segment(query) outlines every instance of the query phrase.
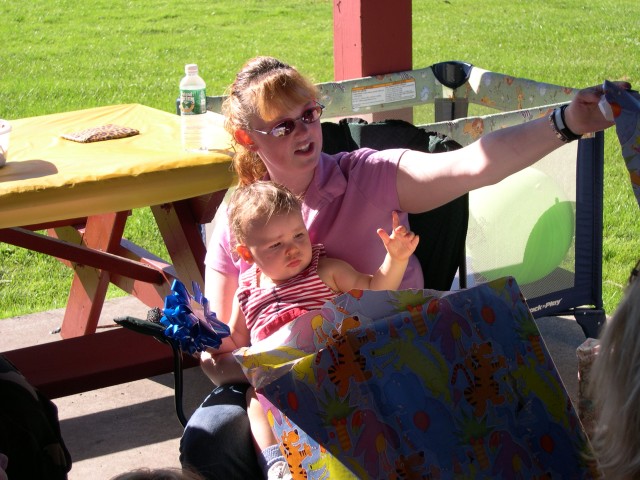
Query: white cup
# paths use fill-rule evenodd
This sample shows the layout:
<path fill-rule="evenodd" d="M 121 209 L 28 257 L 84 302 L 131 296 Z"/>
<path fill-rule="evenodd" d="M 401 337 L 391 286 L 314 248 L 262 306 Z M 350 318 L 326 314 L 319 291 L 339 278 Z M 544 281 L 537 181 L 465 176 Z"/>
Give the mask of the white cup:
<path fill-rule="evenodd" d="M 9 143 L 9 139 L 11 130 L 11 126 L 9 122 L 5 120 L 0 119 L 0 167 L 2 167 L 6 162 L 8 155 Z"/>

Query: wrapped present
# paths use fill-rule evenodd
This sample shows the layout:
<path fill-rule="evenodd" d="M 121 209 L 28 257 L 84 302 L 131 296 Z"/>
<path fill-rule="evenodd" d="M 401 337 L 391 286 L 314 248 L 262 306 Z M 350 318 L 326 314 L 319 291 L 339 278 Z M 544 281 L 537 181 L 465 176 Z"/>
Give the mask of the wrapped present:
<path fill-rule="evenodd" d="M 621 88 L 609 81 L 605 81 L 603 86 L 605 94 L 606 103 L 601 103 L 601 108 L 608 119 L 615 121 L 616 131 L 621 147 L 621 151 L 629 174 L 632 187 L 637 201 L 640 207 L 640 95 L 635 91 L 629 91 Z"/>
<path fill-rule="evenodd" d="M 458 292 L 445 293 L 428 290 L 380 291 L 353 291 L 340 296 L 319 311 L 307 313 L 290 324 L 275 339 L 236 351 L 236 356 L 258 392 L 294 478 L 558 478 L 598 478 L 597 470 L 585 460 L 589 445 L 578 418 L 514 278 L 508 277 Z"/>

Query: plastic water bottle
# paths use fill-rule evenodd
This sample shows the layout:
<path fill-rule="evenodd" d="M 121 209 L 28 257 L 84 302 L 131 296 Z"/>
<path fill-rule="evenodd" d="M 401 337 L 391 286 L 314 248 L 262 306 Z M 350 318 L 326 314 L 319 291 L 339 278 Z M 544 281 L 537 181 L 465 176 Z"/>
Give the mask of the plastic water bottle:
<path fill-rule="evenodd" d="M 198 74 L 198 66 L 195 64 L 187 64 L 185 67 L 185 75 L 180 83 L 180 108 L 182 127 L 182 144 L 184 149 L 188 151 L 198 151 L 207 150 L 205 134 L 206 130 L 206 85 L 204 81 Z"/>

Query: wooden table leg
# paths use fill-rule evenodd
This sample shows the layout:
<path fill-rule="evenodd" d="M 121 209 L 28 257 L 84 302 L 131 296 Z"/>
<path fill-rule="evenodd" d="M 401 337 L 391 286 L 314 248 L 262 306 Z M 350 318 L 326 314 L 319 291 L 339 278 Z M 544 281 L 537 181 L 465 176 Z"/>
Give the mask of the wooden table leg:
<path fill-rule="evenodd" d="M 69 338 L 95 333 L 109 284 L 109 272 L 78 264 L 73 265 L 75 273 L 69 295 L 61 332 L 62 338 Z M 100 251 L 113 252 L 119 247 L 128 215 L 128 212 L 118 212 L 88 217 L 85 229 L 81 239 L 82 243 L 88 247 Z M 57 229 L 58 237 L 66 235 L 63 229 Z"/>
<path fill-rule="evenodd" d="M 173 265 L 147 251 L 127 240 L 123 239 L 118 252 L 115 252 L 121 257 L 130 259 L 153 268 L 162 274 L 164 281 L 161 283 L 153 283 L 112 272 L 110 274 L 110 279 L 111 283 L 134 296 L 139 300 L 150 308 L 159 307 L 163 307 L 166 296 L 171 293 L 170 287 L 173 281 L 177 277 Z"/>
<path fill-rule="evenodd" d="M 195 280 L 204 290 L 204 261 L 206 250 L 199 223 L 195 219 L 190 204 L 186 201 L 180 201 L 171 203 L 153 206 L 151 208 L 160 231 L 164 239 L 166 246 L 179 280 L 191 291 L 191 282 Z"/>

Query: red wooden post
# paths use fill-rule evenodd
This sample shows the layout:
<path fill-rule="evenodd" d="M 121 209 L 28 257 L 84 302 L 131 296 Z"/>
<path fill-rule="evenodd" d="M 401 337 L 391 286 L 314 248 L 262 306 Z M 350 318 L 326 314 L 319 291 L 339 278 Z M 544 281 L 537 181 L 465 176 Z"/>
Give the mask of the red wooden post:
<path fill-rule="evenodd" d="M 412 70 L 412 0 L 334 0 L 334 80 L 343 80 L 408 70 Z M 400 118 L 412 122 L 412 109 L 403 109 L 373 114 L 372 120 L 380 120 L 384 118 Z"/>

